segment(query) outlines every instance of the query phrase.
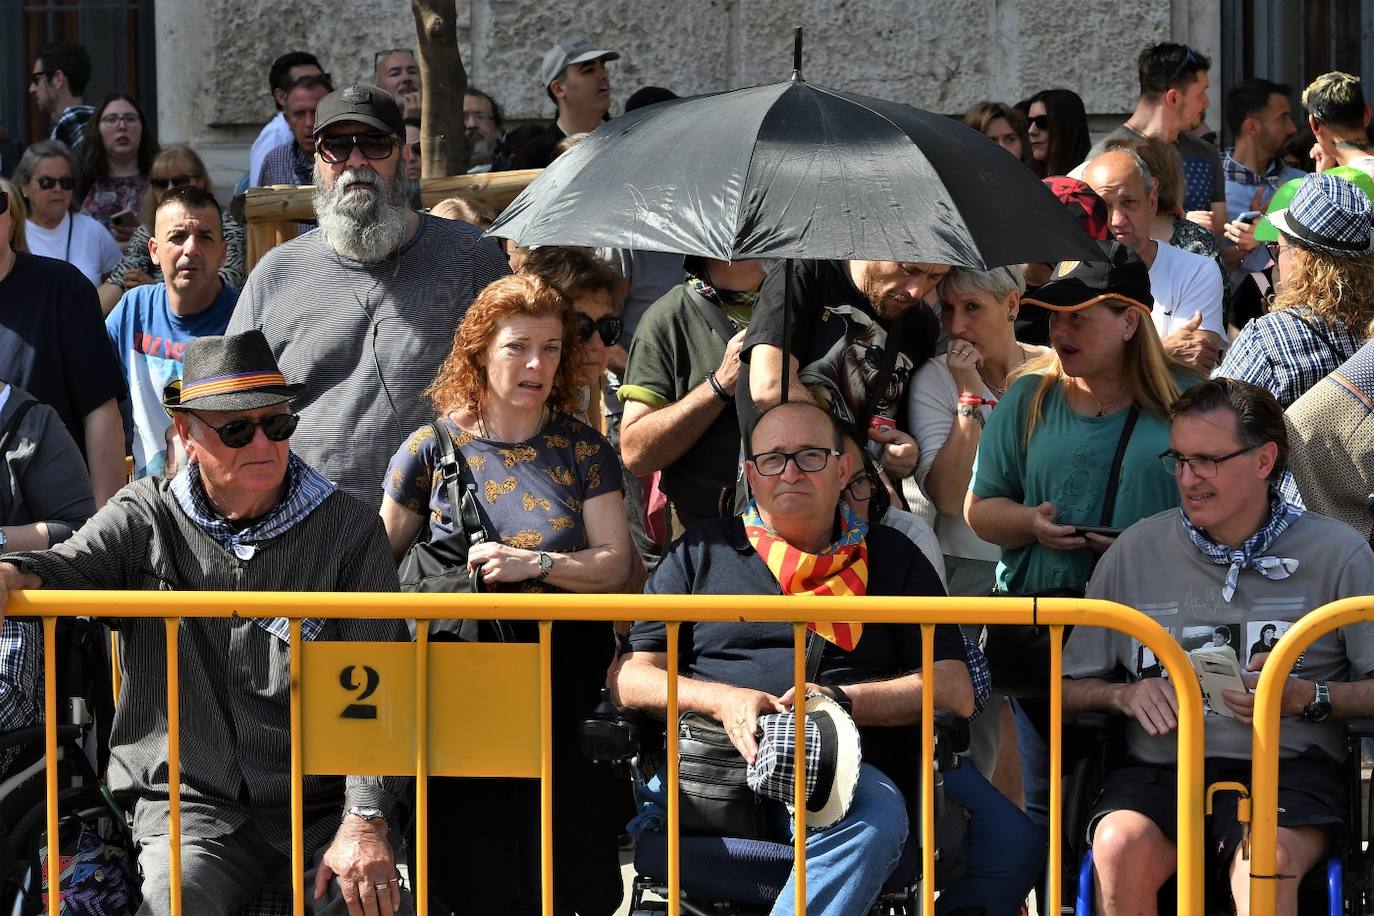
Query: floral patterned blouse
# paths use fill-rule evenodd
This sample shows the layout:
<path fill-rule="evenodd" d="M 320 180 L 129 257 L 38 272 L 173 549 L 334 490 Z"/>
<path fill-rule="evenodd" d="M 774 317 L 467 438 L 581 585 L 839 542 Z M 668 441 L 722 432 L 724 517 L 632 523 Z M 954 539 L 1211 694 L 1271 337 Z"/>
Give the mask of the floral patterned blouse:
<path fill-rule="evenodd" d="M 97 220 L 108 229 L 112 217 L 124 210 L 131 210 L 141 218 L 147 182 L 146 175 L 97 179 L 92 182 L 80 208 L 82 212 Z"/>

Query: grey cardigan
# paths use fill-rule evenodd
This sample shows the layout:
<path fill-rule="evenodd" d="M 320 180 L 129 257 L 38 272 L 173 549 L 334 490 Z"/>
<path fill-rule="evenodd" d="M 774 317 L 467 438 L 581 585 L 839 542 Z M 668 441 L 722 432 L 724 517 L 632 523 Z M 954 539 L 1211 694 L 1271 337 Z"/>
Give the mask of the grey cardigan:
<path fill-rule="evenodd" d="M 26 414 L 0 456 L 0 525 L 19 525 L 46 522 L 49 534 L 49 544 L 54 545 L 69 538 L 95 511 L 93 492 L 87 468 L 78 448 L 54 408 L 37 402 Z M 35 400 L 27 391 L 11 386 L 10 394 L 0 412 L 0 430 L 6 429 L 20 405 Z"/>

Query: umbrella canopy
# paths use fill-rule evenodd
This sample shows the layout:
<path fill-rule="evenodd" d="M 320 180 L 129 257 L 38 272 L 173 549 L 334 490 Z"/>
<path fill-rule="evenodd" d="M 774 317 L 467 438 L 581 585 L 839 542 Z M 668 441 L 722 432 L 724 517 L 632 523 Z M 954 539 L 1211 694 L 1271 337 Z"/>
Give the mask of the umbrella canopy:
<path fill-rule="evenodd" d="M 938 263 L 980 268 L 1007 264 L 1101 257 L 1099 248 L 1029 169 L 979 133 L 953 119 L 905 105 L 793 81 L 665 102 L 616 117 L 556 160 L 508 206 L 489 232 L 523 245 L 581 245 L 676 252 L 721 259 L 760 258 L 854 259 Z"/>

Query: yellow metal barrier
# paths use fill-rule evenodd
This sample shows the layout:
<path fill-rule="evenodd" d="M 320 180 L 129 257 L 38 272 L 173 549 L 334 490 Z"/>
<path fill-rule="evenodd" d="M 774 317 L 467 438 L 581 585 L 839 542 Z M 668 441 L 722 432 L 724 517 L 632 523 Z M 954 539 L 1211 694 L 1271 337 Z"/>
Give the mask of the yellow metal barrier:
<path fill-rule="evenodd" d="M 293 856 L 295 913 L 305 907 L 302 778 L 316 768 L 359 775 L 397 773 L 417 776 L 417 863 L 412 879 L 419 915 L 427 914 L 427 775 L 490 772 L 509 765 L 519 775 L 531 775 L 529 744 L 512 738 L 522 762 L 484 757 L 445 738 L 432 701 L 438 683 L 468 675 L 438 668 L 492 663 L 488 650 L 512 646 L 430 645 L 424 625 L 415 644 L 301 643 L 301 620 L 308 617 L 417 619 L 514 619 L 539 621 L 537 704 L 526 695 L 516 703 L 525 718 L 538 706 L 538 774 L 540 778 L 543 912 L 553 914 L 550 619 L 594 621 L 660 620 L 667 623 L 667 721 L 677 721 L 679 624 L 709 621 L 783 622 L 794 625 L 794 690 L 804 696 L 805 621 L 840 619 L 867 623 L 920 624 L 923 636 L 922 671 L 933 671 L 935 624 L 1037 624 L 1050 627 L 1051 721 L 1050 774 L 1051 796 L 1049 913 L 1057 913 L 1061 902 L 1061 723 L 1062 632 L 1065 625 L 1094 625 L 1121 631 L 1149 647 L 1171 675 L 1179 703 L 1178 754 L 1178 912 L 1201 913 L 1203 898 L 1202 768 L 1203 758 L 1201 694 L 1186 654 L 1164 629 L 1144 614 L 1111 602 L 1084 599 L 719 596 L 559 595 L 554 612 L 546 595 L 412 595 L 345 593 L 101 592 L 97 591 L 11 591 L 8 613 L 44 619 L 46 743 L 49 762 L 56 759 L 55 621 L 64 616 L 164 618 L 167 632 L 168 743 L 173 913 L 180 913 L 180 855 L 178 678 L 176 640 L 180 619 L 230 616 L 290 618 Z M 339 700 L 339 690 L 356 681 L 339 682 L 340 663 L 375 655 L 389 674 L 388 690 L 375 696 L 378 720 L 399 717 L 412 724 L 394 752 L 337 756 L 315 744 L 336 740 L 337 732 L 314 725 L 311 713 Z M 922 690 L 921 765 L 922 912 L 934 912 L 934 826 L 934 692 Z M 680 865 L 677 729 L 668 728 L 669 914 L 679 915 Z M 796 910 L 805 914 L 804 726 L 796 729 Z M 56 768 L 48 766 L 49 887 L 58 888 Z M 529 656 L 512 670 L 485 669 L 530 678 Z M 58 916 L 57 893 L 49 896 L 49 914 Z M 407 662 L 414 665 L 413 684 L 403 676 Z M 1289 632 L 1280 649 L 1300 643 Z M 448 665 L 431 665 L 437 651 Z M 339 718 L 333 707 L 324 722 Z"/>
<path fill-rule="evenodd" d="M 1250 912 L 1259 916 L 1273 914 L 1276 909 L 1278 784 L 1281 706 L 1284 687 L 1298 659 L 1316 639 L 1340 627 L 1374 621 L 1374 599 L 1363 595 L 1330 603 L 1306 614 L 1283 634 L 1265 662 L 1256 687 L 1253 725 L 1250 842 L 1252 856 L 1250 862 Z"/>

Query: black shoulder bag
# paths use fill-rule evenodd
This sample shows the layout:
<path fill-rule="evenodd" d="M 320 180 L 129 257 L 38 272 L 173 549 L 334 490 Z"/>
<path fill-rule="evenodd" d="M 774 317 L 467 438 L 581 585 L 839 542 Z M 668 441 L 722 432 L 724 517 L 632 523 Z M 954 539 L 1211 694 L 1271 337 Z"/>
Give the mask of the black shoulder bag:
<path fill-rule="evenodd" d="M 990 668 L 994 687 L 1013 697 L 1026 698 L 1047 696 L 1048 686 L 1046 680 L 1049 669 L 1049 628 L 1033 625 L 1005 625 L 988 627 L 983 651 Z M 1103 501 L 1100 526 L 1111 526 L 1123 462 L 1129 441 L 1140 414 L 1139 407 L 1132 406 L 1126 418 L 1113 460 Z M 1052 589 L 1031 593 L 1028 597 L 1084 597 L 1084 588 L 1078 587 Z M 1066 641 L 1073 627 L 1064 627 L 1063 637 Z"/>
<path fill-rule="evenodd" d="M 433 473 L 441 474 L 446 485 L 454 527 L 453 533 L 432 542 L 425 534 L 408 549 L 400 564 L 399 575 L 402 592 L 419 592 L 469 593 L 481 591 L 480 580 L 474 579 L 468 571 L 467 562 L 470 548 L 487 540 L 472 489 L 462 484 L 460 478 L 465 465 L 459 452 L 454 447 L 450 436 L 440 421 L 431 423 L 441 455 Z M 466 622 L 431 621 L 431 634 L 453 637 Z"/>
<path fill-rule="evenodd" d="M 771 820 L 766 800 L 757 795 L 746 783 L 747 763 L 733 744 L 723 724 L 700 712 L 681 713 L 678 724 L 680 823 L 683 834 L 751 839 L 769 839 Z M 806 680 L 815 683 L 825 641 L 810 630 L 807 641 Z"/>

